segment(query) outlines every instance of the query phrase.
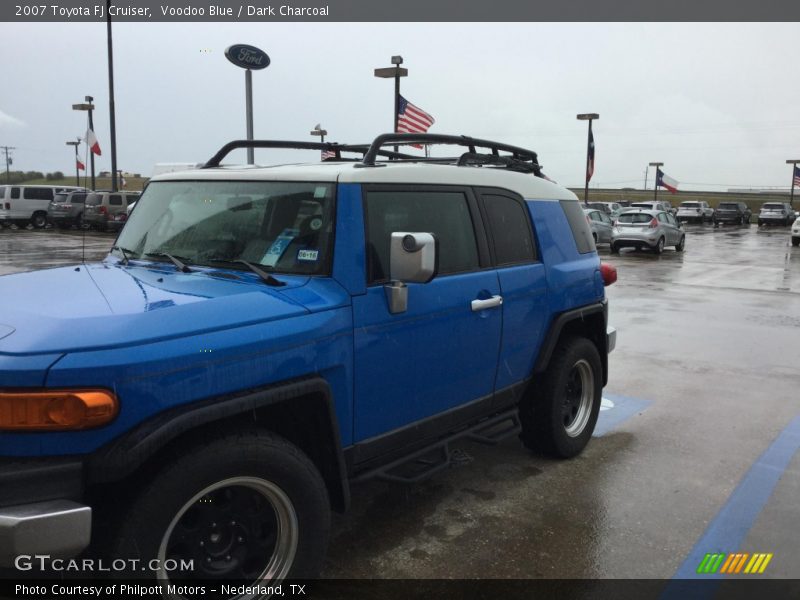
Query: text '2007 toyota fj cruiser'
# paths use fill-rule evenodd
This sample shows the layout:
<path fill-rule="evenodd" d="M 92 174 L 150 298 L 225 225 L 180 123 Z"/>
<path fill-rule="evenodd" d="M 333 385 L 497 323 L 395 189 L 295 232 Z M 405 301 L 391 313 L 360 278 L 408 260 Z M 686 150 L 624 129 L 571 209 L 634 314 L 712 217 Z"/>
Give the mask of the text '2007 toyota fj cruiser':
<path fill-rule="evenodd" d="M 105 261 L 0 277 L 0 564 L 11 567 L 20 555 L 74 556 L 86 552 L 108 557 L 189 561 L 183 579 L 264 582 L 317 575 L 324 559 L 331 511 L 347 509 L 351 482 L 374 478 L 414 482 L 449 465 L 448 444 L 461 437 L 491 442 L 517 432 L 527 447 L 559 457 L 574 457 L 586 446 L 596 423 L 616 331 L 609 327 L 604 286 L 616 280 L 616 270 L 600 262 L 582 207 L 573 194 L 543 177 L 534 151 L 462 136 L 387 134 L 364 146 L 325 143 L 240 141 L 228 144 L 201 169 L 152 179 Z M 224 167 L 219 162 L 231 150 L 242 146 L 324 150 L 328 158 L 320 163 L 269 167 Z M 383 148 L 391 144 L 444 144 L 468 149 L 453 158 L 423 158 Z M 52 302 L 52 289 L 69 296 L 70 302 Z M 159 567 L 154 577 L 167 582 L 173 574 Z"/>

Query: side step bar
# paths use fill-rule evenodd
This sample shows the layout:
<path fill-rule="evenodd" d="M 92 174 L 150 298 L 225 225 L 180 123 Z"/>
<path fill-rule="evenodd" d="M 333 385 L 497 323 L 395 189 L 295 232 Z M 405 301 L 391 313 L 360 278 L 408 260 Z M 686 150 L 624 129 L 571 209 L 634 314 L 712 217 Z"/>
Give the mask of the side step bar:
<path fill-rule="evenodd" d="M 479 422 L 470 427 L 449 435 L 420 450 L 357 476 L 352 482 L 359 483 L 375 478 L 387 481 L 409 484 L 421 481 L 449 467 L 452 462 L 450 444 L 463 438 L 485 444 L 494 445 L 507 438 L 518 434 L 521 429 L 517 408 L 515 408 Z"/>

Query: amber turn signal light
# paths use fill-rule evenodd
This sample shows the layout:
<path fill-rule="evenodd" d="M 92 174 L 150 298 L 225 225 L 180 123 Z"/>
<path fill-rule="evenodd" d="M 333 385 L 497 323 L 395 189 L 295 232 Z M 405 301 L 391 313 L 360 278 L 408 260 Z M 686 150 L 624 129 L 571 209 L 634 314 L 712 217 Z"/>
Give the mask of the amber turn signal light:
<path fill-rule="evenodd" d="M 61 431 L 85 429 L 107 424 L 115 418 L 119 409 L 117 397 L 111 391 L 98 389 L 92 390 L 74 390 L 0 391 L 0 431 Z"/>

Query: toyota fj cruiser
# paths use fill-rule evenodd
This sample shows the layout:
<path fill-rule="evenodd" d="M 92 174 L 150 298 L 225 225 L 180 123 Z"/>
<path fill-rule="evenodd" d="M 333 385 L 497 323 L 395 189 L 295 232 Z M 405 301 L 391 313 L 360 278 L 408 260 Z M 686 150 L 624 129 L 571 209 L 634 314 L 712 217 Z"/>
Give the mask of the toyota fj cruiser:
<path fill-rule="evenodd" d="M 616 334 L 609 326 L 604 286 L 617 279 L 614 268 L 600 262 L 582 207 L 573 194 L 544 178 L 534 151 L 462 136 L 387 134 L 364 146 L 323 143 L 242 141 L 229 143 L 201 169 L 153 178 L 105 261 L 0 277 L 0 563 L 11 567 L 19 555 L 75 556 L 84 552 L 102 557 L 156 561 L 158 580 L 174 578 L 163 565 L 170 560 L 193 565 L 180 579 L 263 582 L 318 574 L 324 558 L 331 512 L 347 510 L 352 483 L 373 478 L 412 483 L 449 466 L 449 444 L 462 437 L 489 443 L 517 434 L 528 448 L 566 459 L 582 452 L 595 427 Z M 266 167 L 219 165 L 229 150 L 244 147 L 315 149 L 331 156 L 320 163 Z M 464 148 L 453 158 L 424 158 L 386 149 L 386 145 L 442 144 Z M 71 302 L 52 302 L 53 290 L 69 296 Z"/>

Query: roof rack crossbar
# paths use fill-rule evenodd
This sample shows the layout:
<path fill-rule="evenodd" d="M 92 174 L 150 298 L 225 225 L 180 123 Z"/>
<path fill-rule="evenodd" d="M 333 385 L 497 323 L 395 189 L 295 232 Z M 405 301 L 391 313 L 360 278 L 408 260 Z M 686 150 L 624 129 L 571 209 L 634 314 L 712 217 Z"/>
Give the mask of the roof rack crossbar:
<path fill-rule="evenodd" d="M 292 149 L 330 151 L 336 152 L 334 160 L 341 159 L 341 152 L 355 152 L 364 155 L 371 149 L 371 144 L 341 144 L 333 142 L 318 142 L 275 140 L 235 140 L 226 144 L 210 159 L 201 167 L 205 169 L 219 167 L 222 161 L 232 150 L 244 148 L 259 148 Z M 377 153 L 382 157 L 400 159 L 414 159 L 413 155 L 394 152 L 387 150 L 381 150 Z"/>
<path fill-rule="evenodd" d="M 538 176 L 540 168 L 537 155 L 534 151 L 502 143 L 465 136 L 459 136 L 439 134 L 432 134 L 386 133 L 375 138 L 365 156 L 362 165 L 367 166 L 375 166 L 375 159 L 380 154 L 382 146 L 392 144 L 419 144 L 428 145 L 432 144 L 457 145 L 468 147 L 470 154 L 476 154 L 476 147 L 489 149 L 494 154 L 499 156 L 499 151 L 510 152 L 515 160 L 529 162 Z"/>

